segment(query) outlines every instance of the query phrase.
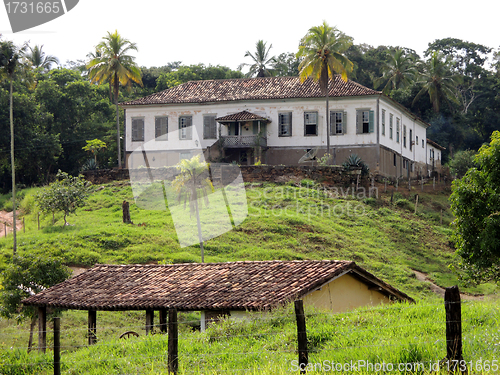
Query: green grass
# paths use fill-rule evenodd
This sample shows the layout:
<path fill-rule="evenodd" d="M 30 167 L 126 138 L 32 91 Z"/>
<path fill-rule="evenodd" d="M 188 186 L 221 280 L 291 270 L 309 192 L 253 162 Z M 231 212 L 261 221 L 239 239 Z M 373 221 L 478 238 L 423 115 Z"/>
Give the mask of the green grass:
<path fill-rule="evenodd" d="M 205 262 L 248 260 L 341 259 L 351 260 L 420 302 L 415 306 L 397 305 L 389 308 L 364 310 L 358 313 L 333 315 L 313 314 L 308 318 L 308 329 L 315 352 L 311 354 L 311 361 L 340 361 L 349 358 L 395 361 L 416 357 L 434 361 L 443 358 L 443 324 L 435 324 L 435 317 L 443 314 L 441 301 L 436 300 L 429 283 L 417 281 L 412 269 L 424 272 L 435 283 L 442 287 L 459 284 L 462 292 L 488 294 L 498 291 L 492 283 L 472 288 L 463 286 L 448 266 L 459 261 L 449 243 L 451 215 L 446 192 L 423 193 L 417 189 L 395 192 L 391 203 L 391 190 L 374 198 L 343 189 L 338 196 L 312 181 L 305 180 L 298 184 L 255 183 L 246 185 L 249 214 L 245 221 L 235 229 L 205 242 Z M 72 226 L 63 226 L 62 214 L 56 214 L 54 225 L 51 216 L 42 216 L 38 230 L 38 216 L 31 197 L 37 189 L 24 192 L 23 206 L 26 231 L 18 234 L 18 253 L 35 253 L 61 257 L 67 265 L 91 266 L 96 263 L 179 263 L 200 261 L 199 245 L 180 247 L 170 211 L 141 210 L 134 202 L 132 190 L 127 182 L 116 182 L 96 187 L 86 206 L 67 219 Z M 181 341 L 181 368 L 197 373 L 229 373 L 244 368 L 254 369 L 249 373 L 279 374 L 288 372 L 285 368 L 295 357 L 293 345 L 295 334 L 293 318 L 272 318 L 271 326 L 260 320 L 239 325 L 228 323 L 213 328 L 206 333 L 191 333 L 188 327 L 182 332 L 189 340 Z M 86 312 L 69 311 L 62 314 L 67 349 L 63 356 L 66 373 L 164 373 L 166 339 L 160 335 L 127 341 L 117 341 L 118 334 L 131 328 L 143 334 L 144 312 L 98 313 L 100 346 L 75 350 L 85 344 Z M 469 334 L 476 337 L 468 349 L 467 358 L 474 358 L 484 350 L 483 359 L 497 355 L 498 323 L 492 312 L 499 313 L 494 302 L 475 302 L 463 308 L 469 322 L 475 320 L 482 331 L 468 330 Z M 10 364 L 33 363 L 41 370 L 28 369 L 23 373 L 51 372 L 42 363 L 46 358 L 33 354 L 27 356 L 23 351 L 28 339 L 28 326 L 0 319 L 0 356 Z M 10 262 L 12 255 L 12 237 L 0 238 L 0 270 Z M 133 224 L 123 224 L 121 207 L 124 200 L 129 201 Z M 233 335 L 226 332 L 241 332 L 239 336 L 223 340 L 215 339 Z M 405 338 L 418 337 L 417 345 L 411 346 Z M 262 347 L 267 357 L 256 371 L 257 360 L 262 361 Z M 415 194 L 420 200 L 415 214 Z M 210 223 L 210 207 L 204 220 Z M 372 348 L 370 342 L 384 343 Z M 236 353 L 258 353 L 241 356 Z M 423 345 L 421 338 L 430 337 Z M 9 373 L 3 368 L 0 373 Z"/>
<path fill-rule="evenodd" d="M 306 311 L 306 320 L 309 345 L 309 362 L 313 364 L 352 363 L 393 364 L 395 370 L 400 363 L 422 363 L 427 371 L 421 372 L 427 374 L 430 364 L 434 365 L 446 356 L 445 312 L 443 301 L 436 299 L 431 299 L 423 303 L 411 304 L 398 304 L 359 309 L 352 312 L 340 314 L 322 313 L 314 310 Z M 230 373 L 281 374 L 290 373 L 296 359 L 296 328 L 293 308 L 291 306 L 266 314 L 255 313 L 246 321 L 226 321 L 209 327 L 206 332 L 193 332 L 184 319 L 179 326 L 179 359 L 181 374 L 226 374 Z M 158 334 L 146 337 L 141 330 L 139 338 L 120 340 L 116 338 L 119 331 L 127 329 L 124 325 L 116 326 L 117 321 L 131 323 L 135 321 L 129 312 L 113 313 L 99 313 L 102 328 L 98 328 L 98 332 L 115 330 L 116 334 L 105 337 L 101 336 L 97 345 L 90 347 L 75 348 L 85 343 L 83 324 L 72 329 L 63 325 L 70 318 L 63 316 L 62 345 L 66 348 L 62 355 L 63 374 L 156 374 L 165 373 L 167 368 L 166 358 L 168 342 L 166 335 Z M 479 359 L 483 362 L 497 360 L 499 356 L 500 322 L 498 318 L 499 308 L 496 300 L 466 302 L 462 305 L 463 357 L 468 362 L 472 361 L 475 367 Z M 32 367 L 25 372 L 47 374 L 51 371 L 51 352 L 44 356 L 33 353 L 29 355 L 14 349 L 2 352 L 4 364 L 0 369 L 1 374 L 10 374 L 6 369 L 31 363 Z M 122 314 L 123 320 L 114 320 L 114 325 L 109 327 L 111 315 Z M 357 373 L 374 373 L 361 368 Z M 403 371 L 392 371 L 391 373 L 412 373 Z M 329 373 L 319 371 L 311 373 Z"/>

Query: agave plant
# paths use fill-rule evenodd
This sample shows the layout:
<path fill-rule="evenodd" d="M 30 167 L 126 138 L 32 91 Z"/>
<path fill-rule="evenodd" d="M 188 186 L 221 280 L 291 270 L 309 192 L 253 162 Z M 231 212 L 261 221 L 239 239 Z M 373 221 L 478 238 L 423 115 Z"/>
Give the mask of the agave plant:
<path fill-rule="evenodd" d="M 369 168 L 365 162 L 356 154 L 351 154 L 342 165 L 345 170 L 348 171 L 355 169 L 361 168 L 361 174 L 366 176 L 369 172 Z"/>

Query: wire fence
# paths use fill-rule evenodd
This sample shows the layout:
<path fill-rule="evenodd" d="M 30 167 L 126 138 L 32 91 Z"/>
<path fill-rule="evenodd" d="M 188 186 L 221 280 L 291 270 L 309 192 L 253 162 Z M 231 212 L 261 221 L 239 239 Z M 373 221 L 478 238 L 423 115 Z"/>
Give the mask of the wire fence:
<path fill-rule="evenodd" d="M 228 318 L 209 324 L 205 332 L 198 331 L 199 321 L 194 314 L 179 314 L 179 320 L 173 323 L 178 331 L 177 342 L 178 372 L 184 374 L 268 373 L 272 374 L 305 372 L 318 373 L 363 373 L 386 372 L 402 373 L 419 372 L 428 373 L 438 370 L 460 370 L 465 365 L 470 372 L 495 373 L 500 372 L 500 327 L 499 308 L 492 302 L 461 301 L 448 302 L 448 306 L 458 306 L 461 313 L 460 320 L 451 320 L 444 303 L 394 304 L 362 309 L 339 314 L 307 310 L 303 312 L 306 328 L 303 332 L 297 325 L 298 315 L 292 306 L 271 312 L 250 313 L 244 318 Z M 61 369 L 64 374 L 129 374 L 168 373 L 171 360 L 172 334 L 162 333 L 162 326 L 156 321 L 147 336 L 143 312 L 99 312 L 97 328 L 97 343 L 89 346 L 87 323 L 83 312 L 72 312 L 71 319 L 64 315 L 61 319 L 60 336 Z M 34 353 L 28 355 L 26 346 L 29 329 L 10 326 L 2 327 L 0 333 L 0 343 L 11 343 L 2 350 L 0 374 L 55 373 L 53 322 L 47 323 L 47 350 L 45 354 L 38 354 L 37 329 L 34 333 Z M 448 326 L 461 325 L 460 343 L 464 350 L 451 359 L 447 352 L 448 348 L 456 346 L 456 339 L 448 337 Z M 301 343 L 297 339 L 304 333 L 308 360 L 300 362 Z M 140 337 L 118 338 L 125 331 L 135 331 Z"/>

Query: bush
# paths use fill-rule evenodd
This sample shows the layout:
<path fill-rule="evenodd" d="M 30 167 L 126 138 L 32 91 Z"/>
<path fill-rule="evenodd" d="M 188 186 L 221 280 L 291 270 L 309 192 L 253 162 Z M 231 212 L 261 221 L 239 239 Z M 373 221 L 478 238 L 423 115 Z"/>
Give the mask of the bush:
<path fill-rule="evenodd" d="M 361 173 L 364 177 L 364 175 L 368 175 L 369 171 L 369 168 L 367 164 L 356 154 L 351 154 L 342 165 L 342 166 L 346 171 L 350 171 L 356 169 L 361 168 Z"/>
<path fill-rule="evenodd" d="M 22 211 L 25 214 L 29 214 L 36 210 L 36 201 L 34 195 L 30 194 L 27 194 L 22 200 L 20 203 L 19 207 Z"/>

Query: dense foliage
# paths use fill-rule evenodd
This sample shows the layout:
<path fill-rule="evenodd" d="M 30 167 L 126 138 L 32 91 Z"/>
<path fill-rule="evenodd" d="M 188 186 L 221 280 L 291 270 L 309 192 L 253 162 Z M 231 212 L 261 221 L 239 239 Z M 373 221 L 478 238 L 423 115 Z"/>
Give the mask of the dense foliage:
<path fill-rule="evenodd" d="M 462 179 L 454 181 L 451 199 L 451 207 L 456 217 L 454 232 L 454 240 L 459 253 L 462 258 L 461 268 L 465 271 L 466 277 L 473 282 L 492 281 L 500 281 L 500 143 L 500 131 L 495 131 L 492 136 L 490 144 L 482 147 L 475 159 L 478 168 L 471 168 Z"/>

